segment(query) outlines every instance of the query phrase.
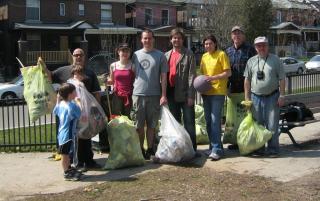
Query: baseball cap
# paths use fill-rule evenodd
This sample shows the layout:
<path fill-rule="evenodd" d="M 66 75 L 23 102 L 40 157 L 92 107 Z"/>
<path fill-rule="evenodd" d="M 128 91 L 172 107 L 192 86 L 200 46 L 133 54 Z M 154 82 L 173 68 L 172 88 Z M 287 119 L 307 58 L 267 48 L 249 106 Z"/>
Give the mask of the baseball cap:
<path fill-rule="evenodd" d="M 268 43 L 268 39 L 264 36 L 260 36 L 256 38 L 255 37 L 254 44 L 263 43 Z"/>
<path fill-rule="evenodd" d="M 238 31 L 236 30 L 243 32 L 244 32 L 242 28 L 241 27 L 237 25 L 237 26 L 232 27 L 231 32 Z"/>

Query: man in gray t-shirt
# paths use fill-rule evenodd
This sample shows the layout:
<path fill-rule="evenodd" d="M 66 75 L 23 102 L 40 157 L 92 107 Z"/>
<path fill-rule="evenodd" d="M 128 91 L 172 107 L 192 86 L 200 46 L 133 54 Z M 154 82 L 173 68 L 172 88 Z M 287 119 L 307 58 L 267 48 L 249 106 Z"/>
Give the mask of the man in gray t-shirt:
<path fill-rule="evenodd" d="M 154 151 L 154 143 L 155 129 L 158 123 L 160 112 L 160 105 L 163 105 L 167 103 L 166 91 L 168 66 L 166 58 L 162 52 L 153 48 L 154 36 L 152 30 L 143 30 L 141 37 L 141 42 L 144 47 L 133 54 L 133 58 L 135 77 L 132 101 L 133 99 L 132 114 L 132 119 L 134 119 L 139 135 L 140 143 L 143 155 L 146 159 L 150 159 L 150 156 L 155 154 Z M 145 135 L 144 127 L 146 122 L 147 128 L 147 133 L 146 131 L 148 150 L 145 152 L 143 147 Z"/>
<path fill-rule="evenodd" d="M 279 107 L 283 106 L 284 102 L 285 84 L 285 76 L 282 64 L 278 56 L 269 53 L 268 41 L 266 37 L 257 37 L 254 42 L 256 50 L 258 54 L 248 60 L 244 74 L 245 78 L 244 84 L 245 94 L 245 100 L 251 100 L 253 105 L 252 110 L 255 120 L 273 133 L 272 138 L 268 141 L 267 152 L 268 155 L 274 157 L 278 156 L 279 152 Z M 261 155 L 263 155 L 265 147 L 264 146 L 255 153 Z"/>

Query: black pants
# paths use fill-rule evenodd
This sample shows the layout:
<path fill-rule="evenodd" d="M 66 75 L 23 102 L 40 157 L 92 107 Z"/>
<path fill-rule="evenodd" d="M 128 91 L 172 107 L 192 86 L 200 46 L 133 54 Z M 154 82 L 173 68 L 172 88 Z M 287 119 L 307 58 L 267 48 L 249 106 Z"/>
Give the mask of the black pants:
<path fill-rule="evenodd" d="M 78 139 L 78 165 L 84 165 L 82 164 L 91 165 L 95 163 L 93 159 L 93 154 L 94 156 L 92 149 L 91 139 Z"/>

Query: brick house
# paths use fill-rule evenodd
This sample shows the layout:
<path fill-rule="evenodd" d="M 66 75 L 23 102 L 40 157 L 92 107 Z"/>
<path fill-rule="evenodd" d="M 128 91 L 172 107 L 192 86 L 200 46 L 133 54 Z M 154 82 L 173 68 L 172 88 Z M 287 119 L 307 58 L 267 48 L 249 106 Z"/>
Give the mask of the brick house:
<path fill-rule="evenodd" d="M 301 56 L 306 54 L 306 52 L 312 52 L 320 50 L 320 46 L 319 42 L 320 40 L 319 7 L 319 2 L 310 2 L 294 0 L 272 0 L 273 7 L 274 9 L 273 13 L 274 19 L 273 26 L 270 27 L 271 33 L 270 38 L 271 45 L 275 53 L 281 56 L 289 55 L 296 56 Z"/>
<path fill-rule="evenodd" d="M 35 64 L 38 55 L 44 57 L 46 63 L 50 66 L 60 66 L 68 62 L 69 51 L 81 46 L 90 56 L 103 51 L 109 51 L 112 56 L 117 43 L 132 40 L 135 36 L 138 30 L 125 26 L 125 0 L 32 0 L 3 0 L 0 4 L 0 16 L 5 12 L 6 17 L 0 17 L 0 29 L 1 39 L 3 49 L 0 52 L 3 62 L 7 66 L 6 74 L 10 75 L 14 75 L 18 73 L 18 66 L 15 60 L 16 56 L 20 58 L 25 65 Z"/>
<path fill-rule="evenodd" d="M 127 5 L 126 14 L 126 18 L 127 26 L 135 27 L 141 29 L 147 28 L 153 30 L 155 35 L 155 47 L 162 51 L 167 51 L 170 47 L 169 35 L 172 28 L 176 27 L 177 15 L 177 8 L 180 4 L 170 0 L 160 0 L 156 1 L 144 0 L 134 0 Z M 137 48 L 141 48 L 140 40 L 138 37 L 137 42 Z"/>

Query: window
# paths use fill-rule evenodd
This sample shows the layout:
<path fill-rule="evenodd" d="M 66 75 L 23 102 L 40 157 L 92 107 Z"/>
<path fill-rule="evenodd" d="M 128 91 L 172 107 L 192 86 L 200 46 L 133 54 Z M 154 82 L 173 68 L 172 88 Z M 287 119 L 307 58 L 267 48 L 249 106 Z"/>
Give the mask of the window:
<path fill-rule="evenodd" d="M 112 23 L 112 5 L 108 4 L 101 4 L 101 23 Z"/>
<path fill-rule="evenodd" d="M 145 9 L 145 25 L 152 25 L 153 23 L 152 9 L 147 9 L 149 8 Z"/>
<path fill-rule="evenodd" d="M 60 3 L 59 6 L 59 15 L 61 16 L 65 16 L 65 4 L 64 3 Z"/>
<path fill-rule="evenodd" d="M 84 4 L 78 4 L 78 8 L 79 16 L 84 16 L 85 8 L 84 9 Z"/>
<path fill-rule="evenodd" d="M 276 19 L 277 17 L 276 21 L 279 25 L 282 21 L 282 15 L 281 11 L 277 11 L 277 15 Z"/>
<path fill-rule="evenodd" d="M 191 16 L 188 20 L 188 26 L 190 26 L 195 27 L 200 26 L 200 17 L 198 15 L 198 11 L 196 10 L 192 10 L 191 12 Z"/>
<path fill-rule="evenodd" d="M 39 21 L 40 21 L 40 0 L 26 0 L 26 20 Z"/>
<path fill-rule="evenodd" d="M 162 22 L 162 25 L 169 25 L 169 11 L 167 10 L 162 10 L 161 18 Z"/>
<path fill-rule="evenodd" d="M 40 51 L 41 49 L 41 36 L 39 34 L 35 33 L 28 33 L 26 36 L 26 38 L 28 42 L 29 50 L 32 51 Z"/>
<path fill-rule="evenodd" d="M 316 32 L 305 32 L 306 36 L 306 41 L 318 41 L 318 33 Z"/>

